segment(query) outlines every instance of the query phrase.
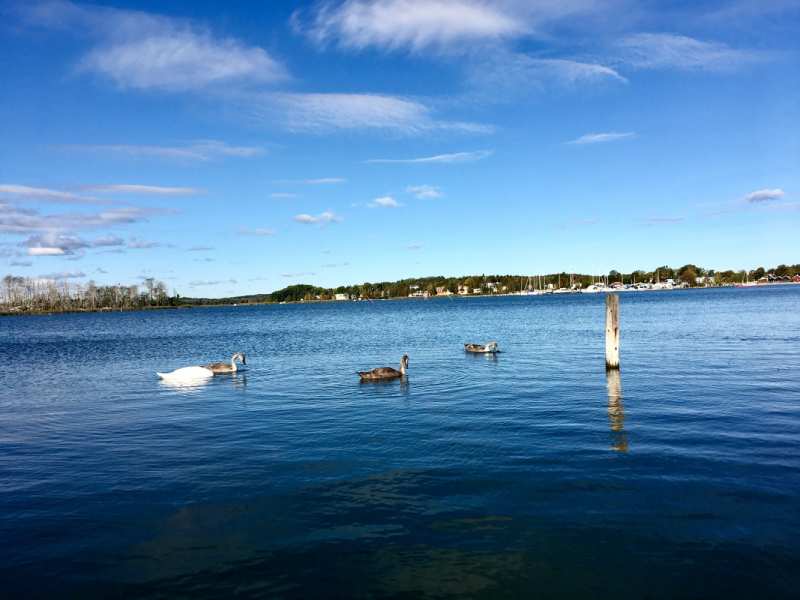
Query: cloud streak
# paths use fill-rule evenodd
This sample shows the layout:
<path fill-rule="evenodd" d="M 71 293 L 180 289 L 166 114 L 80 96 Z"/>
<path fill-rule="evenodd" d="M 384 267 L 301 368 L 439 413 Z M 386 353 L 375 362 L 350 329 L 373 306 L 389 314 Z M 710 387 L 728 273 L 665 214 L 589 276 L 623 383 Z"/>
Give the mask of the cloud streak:
<path fill-rule="evenodd" d="M 621 39 L 614 45 L 619 55 L 612 61 L 636 68 L 675 68 L 687 70 L 728 71 L 757 60 L 760 55 L 730 48 L 725 44 L 713 42 L 705 42 L 684 36 L 665 33 L 641 33 Z"/>
<path fill-rule="evenodd" d="M 420 249 L 425 245 L 424 241 L 423 243 L 419 243 L 406 245 L 405 246 L 406 249 L 415 250 Z"/>
<path fill-rule="evenodd" d="M 237 234 L 244 235 L 270 236 L 276 235 L 278 233 L 276 231 L 267 229 L 253 229 L 246 227 L 239 227 L 236 231 Z"/>
<path fill-rule="evenodd" d="M 780 200 L 785 197 L 785 193 L 780 189 L 764 189 L 747 194 L 734 202 L 734 204 L 754 204 L 775 200 Z"/>
<path fill-rule="evenodd" d="M 75 189 L 95 192 L 100 193 L 123 194 L 151 195 L 162 196 L 180 196 L 204 194 L 208 192 L 202 189 L 185 187 L 162 187 L 143 185 L 120 184 L 112 185 L 97 185 L 77 184 L 72 187 Z"/>
<path fill-rule="evenodd" d="M 122 204 L 119 202 L 91 196 L 85 196 L 43 188 L 37 188 L 19 185 L 7 184 L 2 184 L 0 187 L 0 194 L 12 197 L 14 201 L 34 201 L 56 203 Z"/>
<path fill-rule="evenodd" d="M 408 186 L 405 191 L 414 194 L 417 199 L 432 199 L 445 197 L 439 190 L 441 188 L 437 186 L 421 185 L 419 186 Z"/>
<path fill-rule="evenodd" d="M 366 163 L 439 163 L 450 164 L 475 161 L 482 159 L 490 155 L 493 151 L 478 151 L 474 152 L 464 152 L 438 155 L 430 157 L 406 159 L 373 159 L 362 161 Z"/>
<path fill-rule="evenodd" d="M 617 141 L 623 139 L 632 137 L 635 132 L 627 132 L 625 133 L 611 133 L 591 134 L 587 134 L 566 143 L 579 145 L 586 144 L 602 143 L 606 142 Z"/>
<path fill-rule="evenodd" d="M 264 154 L 266 150 L 262 147 L 244 146 L 230 146 L 226 143 L 212 140 L 208 140 L 184 146 L 156 146 L 134 145 L 95 145 L 91 146 L 77 145 L 65 145 L 55 147 L 62 151 L 95 152 L 106 154 L 111 153 L 122 156 L 141 157 L 139 156 L 162 158 L 183 163 L 200 162 L 207 162 L 219 157 L 237 157 L 244 158 Z"/>
<path fill-rule="evenodd" d="M 294 221 L 300 223 L 310 225 L 316 225 L 323 228 L 326 223 L 334 223 L 343 222 L 342 218 L 330 212 L 325 212 L 315 216 L 307 214 L 300 214 L 294 217 Z"/>

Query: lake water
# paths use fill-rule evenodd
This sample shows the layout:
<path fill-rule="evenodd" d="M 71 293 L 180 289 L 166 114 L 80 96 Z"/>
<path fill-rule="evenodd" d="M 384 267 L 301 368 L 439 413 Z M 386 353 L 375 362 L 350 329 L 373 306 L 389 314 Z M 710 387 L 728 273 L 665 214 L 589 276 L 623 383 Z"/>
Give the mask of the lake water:
<path fill-rule="evenodd" d="M 0 591 L 2 597 L 247 598 L 786 598 L 800 595 L 800 286 L 621 293 L 621 371 L 607 379 L 604 362 L 604 295 L 445 299 L 222 308 L 1 318 L 0 324 Z M 183 387 L 163 383 L 155 372 L 225 360 L 238 351 L 247 354 L 246 371 Z M 354 371 L 398 364 L 403 353 L 411 358 L 405 381 L 361 383 Z M 498 356 L 466 355 L 462 343 L 499 342 Z"/>

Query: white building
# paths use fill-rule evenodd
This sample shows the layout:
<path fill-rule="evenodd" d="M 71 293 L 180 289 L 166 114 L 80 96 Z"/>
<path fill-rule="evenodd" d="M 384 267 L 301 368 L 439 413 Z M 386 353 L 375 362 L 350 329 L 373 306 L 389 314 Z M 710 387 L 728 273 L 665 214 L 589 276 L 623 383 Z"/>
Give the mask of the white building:
<path fill-rule="evenodd" d="M 338 301 L 341 300 L 345 301 L 350 299 L 348 294 L 341 293 L 337 293 L 334 295 L 334 299 Z"/>

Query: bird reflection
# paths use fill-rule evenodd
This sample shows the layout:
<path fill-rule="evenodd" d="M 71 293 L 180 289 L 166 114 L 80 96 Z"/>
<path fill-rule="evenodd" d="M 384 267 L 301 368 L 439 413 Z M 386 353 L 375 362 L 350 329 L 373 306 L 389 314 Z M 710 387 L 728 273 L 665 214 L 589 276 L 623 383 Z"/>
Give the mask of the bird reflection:
<path fill-rule="evenodd" d="M 246 386 L 246 375 L 243 373 L 232 373 L 232 380 L 234 389 L 239 389 L 243 390 Z"/>
<path fill-rule="evenodd" d="M 623 452 L 628 450 L 627 434 L 624 430 L 624 421 L 627 417 L 623 411 L 621 383 L 620 374 L 619 370 L 611 369 L 606 371 L 607 377 L 607 388 L 609 400 L 607 410 L 610 419 L 611 427 L 611 445 L 613 450 Z"/>

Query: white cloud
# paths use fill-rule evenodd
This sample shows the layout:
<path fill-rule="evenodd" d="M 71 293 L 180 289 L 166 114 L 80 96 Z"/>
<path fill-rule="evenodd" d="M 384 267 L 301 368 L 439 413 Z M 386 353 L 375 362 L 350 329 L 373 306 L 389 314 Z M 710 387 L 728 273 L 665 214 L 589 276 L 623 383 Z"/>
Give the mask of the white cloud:
<path fill-rule="evenodd" d="M 246 227 L 239 227 L 236 231 L 237 234 L 247 235 L 270 236 L 278 234 L 276 231 L 267 229 L 253 229 Z"/>
<path fill-rule="evenodd" d="M 423 158 L 405 159 L 372 159 L 364 161 L 366 163 L 455 163 L 468 162 L 482 159 L 490 155 L 493 151 L 478 151 L 474 152 L 463 152 L 451 154 L 446 154 Z"/>
<path fill-rule="evenodd" d="M 774 200 L 781 200 L 785 195 L 783 191 L 779 189 L 765 189 L 750 193 L 735 201 L 734 204 L 744 204 L 759 203 Z"/>
<path fill-rule="evenodd" d="M 371 46 L 389 50 L 407 48 L 418 51 L 431 46 L 441 47 L 476 40 L 494 40 L 517 36 L 525 32 L 526 25 L 513 15 L 504 13 L 497 4 L 466 0 L 349 0 L 338 6 L 325 5 L 317 14 L 309 35 L 321 45 L 335 38 L 342 47 L 362 49 Z"/>
<path fill-rule="evenodd" d="M 634 135 L 634 132 L 629 132 L 625 133 L 611 133 L 591 134 L 587 134 L 567 143 L 568 144 L 588 144 L 605 142 L 614 141 L 630 137 Z"/>
<path fill-rule="evenodd" d="M 319 227 L 323 227 L 325 223 L 332 222 L 343 222 L 342 218 L 330 212 L 325 212 L 316 216 L 312 216 L 308 214 L 301 214 L 294 217 L 294 221 L 305 224 L 314 225 L 318 225 Z"/>
<path fill-rule="evenodd" d="M 90 203 L 121 204 L 118 202 L 90 196 L 83 196 L 71 193 L 63 192 L 42 188 L 35 188 L 26 186 L 5 184 L 0 186 L 0 194 L 13 196 L 14 201 L 36 201 L 56 203 Z"/>
<path fill-rule="evenodd" d="M 310 93 L 273 93 L 265 95 L 250 108 L 252 118 L 258 122 L 271 123 L 293 132 L 322 133 L 373 130 L 406 136 L 416 135 L 433 130 L 451 130 L 475 133 L 484 133 L 492 130 L 489 126 L 471 123 L 439 121 L 433 118 L 430 108 L 418 101 L 402 97 L 376 94 Z"/>
<path fill-rule="evenodd" d="M 441 189 L 437 186 L 422 185 L 418 186 L 409 186 L 406 188 L 406 192 L 413 193 L 417 199 L 426 199 L 441 198 L 445 195 L 438 191 Z"/>
<path fill-rule="evenodd" d="M 118 193 L 148 195 L 171 196 L 178 196 L 204 194 L 206 190 L 196 188 L 180 187 L 160 187 L 144 185 L 131 185 L 127 184 L 107 185 L 95 185 L 77 184 L 73 186 L 76 189 L 96 192 L 101 193 Z"/>
<path fill-rule="evenodd" d="M 387 196 L 375 199 L 373 204 L 367 205 L 372 207 L 376 206 L 389 207 L 396 208 L 404 205 L 396 201 L 392 198 Z"/>
<path fill-rule="evenodd" d="M 79 250 L 76 252 L 71 256 L 67 258 L 67 260 L 72 261 L 77 261 L 82 259 L 86 256 L 86 252 L 83 250 Z"/>
<path fill-rule="evenodd" d="M 56 147 L 63 151 L 96 152 L 106 154 L 111 153 L 136 157 L 141 156 L 151 156 L 185 163 L 189 163 L 194 161 L 207 162 L 217 157 L 250 157 L 263 154 L 267 151 L 262 147 L 244 146 L 230 146 L 226 143 L 212 140 L 203 140 L 184 146 L 152 146 L 130 145 L 97 145 L 93 146 L 65 145 Z"/>
<path fill-rule="evenodd" d="M 128 248 L 135 249 L 147 249 L 157 247 L 161 244 L 157 242 L 151 242 L 143 240 L 136 240 L 128 244 Z"/>
<path fill-rule="evenodd" d="M 440 52 L 465 52 L 474 48 L 476 44 L 492 44 L 530 34 L 535 34 L 549 22 L 593 6 L 591 0 L 543 0 L 522 2 L 514 0 L 347 0 L 338 4 L 325 4 L 318 11 L 311 25 L 307 26 L 307 34 L 321 46 L 334 41 L 341 47 L 361 50 L 370 47 L 388 51 L 407 49 L 416 52 L 431 49 Z M 295 13 L 294 22 L 301 29 L 299 14 Z"/>
<path fill-rule="evenodd" d="M 54 273 L 39 275 L 39 279 L 47 280 L 54 279 L 80 278 L 86 277 L 84 272 L 77 270 L 66 270 L 58 273 Z"/>
<path fill-rule="evenodd" d="M 92 246 L 96 247 L 115 246 L 119 246 L 124 244 L 124 239 L 120 237 L 111 235 L 107 235 L 96 239 L 92 241 Z"/>
<path fill-rule="evenodd" d="M 413 250 L 422 248 L 425 244 L 424 242 L 422 243 L 410 244 L 405 246 L 406 249 L 411 249 Z"/>
<path fill-rule="evenodd" d="M 63 236 L 59 233 L 55 232 L 48 232 L 31 236 L 17 245 L 27 248 L 27 254 L 31 256 L 46 256 L 71 255 L 77 251 L 90 246 L 88 242 L 76 236 Z"/>
<path fill-rule="evenodd" d="M 733 49 L 722 43 L 700 41 L 689 37 L 664 33 L 659 34 L 641 33 L 619 40 L 615 45 L 620 54 L 613 60 L 617 62 L 639 68 L 676 68 L 690 70 L 701 70 L 720 71 L 729 70 L 759 59 L 757 54 Z"/>
<path fill-rule="evenodd" d="M 114 80 L 120 88 L 159 89 L 170 91 L 187 91 L 236 82 L 269 83 L 288 79 L 286 69 L 261 48 L 247 45 L 237 39 L 215 37 L 208 28 L 196 26 L 188 21 L 137 11 L 78 5 L 68 2 L 57 1 L 37 5 L 27 10 L 28 23 L 65 30 L 83 38 L 89 37 L 96 39 L 96 46 L 78 63 L 77 70 L 100 74 Z"/>
<path fill-rule="evenodd" d="M 203 286 L 216 285 L 223 283 L 222 281 L 218 280 L 194 280 L 189 282 L 189 285 L 193 287 L 199 286 Z"/>

